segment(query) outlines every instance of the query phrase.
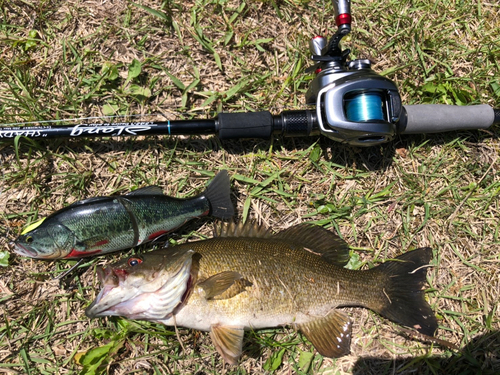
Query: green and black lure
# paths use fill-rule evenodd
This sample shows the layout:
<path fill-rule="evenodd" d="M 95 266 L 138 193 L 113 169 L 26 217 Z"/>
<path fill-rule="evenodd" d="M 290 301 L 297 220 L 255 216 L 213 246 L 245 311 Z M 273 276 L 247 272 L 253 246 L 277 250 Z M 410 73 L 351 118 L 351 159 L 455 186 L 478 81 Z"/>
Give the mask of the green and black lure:
<path fill-rule="evenodd" d="M 208 215 L 226 220 L 234 215 L 234 210 L 230 197 L 230 182 L 227 171 L 221 171 L 202 194 L 192 198 L 183 199 L 165 196 L 159 186 L 151 186 L 139 189 L 125 195 L 104 197 L 95 197 L 76 202 L 27 227 L 14 243 L 16 253 L 27 257 L 43 259 L 61 259 L 76 258 L 112 252 L 129 248 L 151 241 L 179 227 L 191 219 Z"/>

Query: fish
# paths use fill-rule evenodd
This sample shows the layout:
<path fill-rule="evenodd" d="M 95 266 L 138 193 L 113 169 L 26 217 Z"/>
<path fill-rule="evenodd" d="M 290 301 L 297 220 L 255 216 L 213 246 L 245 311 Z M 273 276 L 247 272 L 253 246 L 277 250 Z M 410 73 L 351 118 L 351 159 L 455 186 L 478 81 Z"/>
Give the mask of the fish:
<path fill-rule="evenodd" d="M 234 208 L 230 198 L 230 180 L 226 170 L 219 172 L 203 193 L 194 197 L 182 199 L 164 195 L 161 188 L 157 186 L 150 186 L 138 189 L 125 195 L 113 196 L 93 197 L 76 202 L 27 227 L 14 243 L 14 252 L 20 255 L 40 259 L 72 259 L 107 253 L 131 248 L 155 240 L 192 219 L 208 215 L 222 219 L 230 219 L 234 214 Z"/>
<path fill-rule="evenodd" d="M 97 270 L 97 275 L 102 287 L 96 298 L 84 311 L 88 318 L 118 316 L 189 328 L 208 332 L 216 349 L 225 361 L 232 365 L 237 364 L 242 353 L 244 331 L 284 326 L 290 326 L 301 332 L 323 356 L 337 358 L 350 353 L 352 320 L 341 308 L 351 306 L 367 308 L 401 325 L 410 327 L 427 336 L 433 336 L 438 328 L 437 320 L 425 298 L 424 284 L 428 265 L 432 257 L 432 248 L 425 247 L 407 252 L 368 270 L 353 270 L 345 268 L 350 258 L 348 244 L 334 233 L 322 227 L 308 223 L 293 226 L 275 234 L 256 224 L 238 224 L 230 223 L 223 226 L 216 237 L 160 249 L 126 258 Z"/>

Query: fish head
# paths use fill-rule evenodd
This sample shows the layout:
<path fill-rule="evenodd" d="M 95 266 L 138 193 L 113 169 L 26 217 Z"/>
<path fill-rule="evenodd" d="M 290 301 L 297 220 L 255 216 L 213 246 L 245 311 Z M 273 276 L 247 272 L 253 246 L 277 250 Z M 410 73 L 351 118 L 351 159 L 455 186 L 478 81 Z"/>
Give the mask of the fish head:
<path fill-rule="evenodd" d="M 97 297 L 85 311 L 86 315 L 91 318 L 116 315 L 130 318 L 156 321 L 171 317 L 175 309 L 183 300 L 187 293 L 191 270 L 193 250 L 177 250 L 173 247 L 172 251 L 156 251 L 143 255 L 136 255 L 122 260 L 114 264 L 97 270 L 97 275 L 103 287 Z"/>
<path fill-rule="evenodd" d="M 14 243 L 14 250 L 17 254 L 33 258 L 44 259 L 56 259 L 63 258 L 73 250 L 76 242 L 76 236 L 71 230 L 64 225 L 58 222 L 43 223 L 44 219 L 27 227 L 17 239 Z"/>

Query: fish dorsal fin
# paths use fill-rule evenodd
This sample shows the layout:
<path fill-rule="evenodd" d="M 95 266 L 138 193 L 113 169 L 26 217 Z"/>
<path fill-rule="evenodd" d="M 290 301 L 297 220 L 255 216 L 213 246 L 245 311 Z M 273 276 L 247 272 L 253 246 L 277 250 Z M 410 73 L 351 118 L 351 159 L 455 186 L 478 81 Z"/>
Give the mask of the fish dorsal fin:
<path fill-rule="evenodd" d="M 238 223 L 231 222 L 227 223 L 223 223 L 217 228 L 215 228 L 215 236 L 222 237 L 243 237 L 264 238 L 268 238 L 272 237 L 272 233 L 266 228 L 254 222 Z"/>
<path fill-rule="evenodd" d="M 219 325 L 213 325 L 211 328 L 210 335 L 217 350 L 224 360 L 230 364 L 236 365 L 240 356 L 241 356 L 242 350 L 244 330 L 242 327 L 235 327 Z"/>
<path fill-rule="evenodd" d="M 349 252 L 349 246 L 345 241 L 332 232 L 322 227 L 308 223 L 304 223 L 289 228 L 276 234 L 273 238 L 278 238 L 286 240 L 295 244 L 299 244 L 308 250 L 319 255 L 328 262 L 336 265 L 342 267 L 346 265 L 350 259 Z"/>
<path fill-rule="evenodd" d="M 315 347 L 321 355 L 332 358 L 337 358 L 349 354 L 350 347 L 352 323 L 347 315 L 341 311 L 334 309 L 331 313 L 324 317 L 309 321 L 309 322 L 297 325 L 299 329 Z"/>
<path fill-rule="evenodd" d="M 66 207 L 73 207 L 82 205 L 90 203 L 94 203 L 99 202 L 110 199 L 110 197 L 100 196 L 96 197 L 92 197 L 81 200 L 73 203 Z"/>
<path fill-rule="evenodd" d="M 161 187 L 154 185 L 150 186 L 148 186 L 140 188 L 126 194 L 124 194 L 128 196 L 139 195 L 163 195 L 163 191 Z"/>
<path fill-rule="evenodd" d="M 205 298 L 208 300 L 222 294 L 232 286 L 238 280 L 242 279 L 242 275 L 237 272 L 231 271 L 225 271 L 214 275 L 197 284 L 205 291 Z"/>

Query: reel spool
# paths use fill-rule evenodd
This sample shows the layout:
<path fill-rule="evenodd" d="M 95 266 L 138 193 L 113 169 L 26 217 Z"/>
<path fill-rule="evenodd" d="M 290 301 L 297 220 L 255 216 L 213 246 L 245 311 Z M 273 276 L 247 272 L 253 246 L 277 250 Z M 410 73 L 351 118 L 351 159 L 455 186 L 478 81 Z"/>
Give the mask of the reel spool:
<path fill-rule="evenodd" d="M 373 91 L 371 92 L 353 93 L 347 94 L 344 100 L 344 108 L 347 120 L 355 122 L 386 121 L 383 111 L 383 94 L 378 92 Z"/>

